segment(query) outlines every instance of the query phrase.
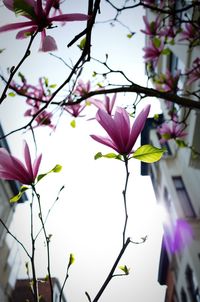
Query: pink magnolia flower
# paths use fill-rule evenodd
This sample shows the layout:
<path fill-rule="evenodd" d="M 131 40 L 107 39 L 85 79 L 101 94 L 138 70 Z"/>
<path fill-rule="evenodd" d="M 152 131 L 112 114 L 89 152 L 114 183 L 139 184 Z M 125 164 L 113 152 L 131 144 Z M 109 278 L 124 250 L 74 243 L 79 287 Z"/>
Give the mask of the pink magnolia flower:
<path fill-rule="evenodd" d="M 156 21 L 153 21 L 149 22 L 147 18 L 147 16 L 143 16 L 143 20 L 145 24 L 145 29 L 143 30 L 141 30 L 141 32 L 147 35 L 154 36 L 159 34 L 159 30 L 161 29 L 159 29 L 161 22 L 160 18 L 158 15 L 155 20 Z"/>
<path fill-rule="evenodd" d="M 82 116 L 79 114 L 85 109 L 86 105 L 84 102 L 84 104 L 80 103 L 76 103 L 78 104 L 67 105 L 64 107 L 64 111 L 65 110 L 69 113 L 74 117 Z"/>
<path fill-rule="evenodd" d="M 200 27 L 197 23 L 195 27 L 194 25 L 190 23 L 186 23 L 185 26 L 184 30 L 180 33 L 180 37 L 179 41 L 187 40 L 191 43 L 193 43 L 198 42 L 199 45 L 199 34 Z"/>
<path fill-rule="evenodd" d="M 104 137 L 97 135 L 91 135 L 92 138 L 98 142 L 112 148 L 120 154 L 126 156 L 130 154 L 133 150 L 133 147 L 135 143 L 145 124 L 148 115 L 150 110 L 150 105 L 147 105 L 139 114 L 135 120 L 134 124 L 130 127 L 130 121 L 129 116 L 127 112 L 124 108 L 118 107 L 116 110 L 114 117 L 113 117 L 104 110 L 99 109 L 96 115 L 97 120 L 107 133 L 109 137 Z"/>
<path fill-rule="evenodd" d="M 198 56 L 193 62 L 192 67 L 187 73 L 187 84 L 189 85 L 196 81 L 200 80 L 200 59 Z"/>
<path fill-rule="evenodd" d="M 149 46 L 143 48 L 144 53 L 145 53 L 143 57 L 144 58 L 146 63 L 148 62 L 152 63 L 155 68 L 156 64 L 157 66 L 158 60 L 164 48 L 164 44 L 165 43 L 161 42 L 159 47 L 156 46 L 154 42 L 150 40 L 149 45 Z"/>
<path fill-rule="evenodd" d="M 55 0 L 46 0 L 43 8 L 42 0 L 24 0 L 22 4 L 20 1 L 8 0 L 3 0 L 5 6 L 9 9 L 16 13 L 16 12 L 20 12 L 21 15 L 29 19 L 30 21 L 21 22 L 9 24 L 0 27 L 0 32 L 4 32 L 17 29 L 26 28 L 18 32 L 16 36 L 17 39 L 22 39 L 27 37 L 38 31 L 41 32 L 41 44 L 40 51 L 52 51 L 57 49 L 56 43 L 53 37 L 46 35 L 46 29 L 51 28 L 54 21 L 55 22 L 62 22 L 81 21 L 88 20 L 89 17 L 87 15 L 78 13 L 74 14 L 62 14 L 50 16 L 50 12 L 53 7 L 55 9 L 56 4 Z M 58 4 L 61 1 L 57 1 Z"/>
<path fill-rule="evenodd" d="M 0 148 L 0 177 L 1 179 L 10 180 L 16 180 L 22 183 L 23 184 L 30 185 L 34 183 L 37 176 L 42 156 L 43 155 L 39 155 L 35 160 L 33 164 L 31 158 L 29 148 L 27 143 L 25 141 L 24 146 L 24 154 L 25 164 L 15 157 L 8 153 L 8 151 L 4 148 Z"/>
<path fill-rule="evenodd" d="M 179 70 L 176 71 L 174 75 L 172 75 L 170 71 L 167 68 L 166 73 L 167 74 L 160 74 L 158 78 L 157 80 L 156 78 L 156 89 L 160 91 L 172 92 L 176 92 L 178 89 L 178 82 L 180 77 L 181 71 Z"/>
<path fill-rule="evenodd" d="M 193 236 L 193 232 L 192 228 L 188 222 L 182 219 L 178 219 L 170 232 L 170 230 L 165 230 L 164 235 L 164 243 L 165 245 L 169 250 L 172 254 L 176 252 L 180 252 L 181 251 L 192 242 Z"/>
<path fill-rule="evenodd" d="M 105 97 L 104 101 L 99 100 L 95 99 L 90 100 L 90 103 L 96 106 L 96 107 L 105 111 L 110 115 L 112 114 L 112 112 L 116 99 L 116 95 L 115 93 L 111 100 L 108 96 L 105 96 Z"/>
<path fill-rule="evenodd" d="M 74 91 L 74 95 L 75 94 L 79 96 L 84 96 L 89 92 L 91 88 L 91 84 L 89 80 L 87 83 L 85 83 L 81 80 L 79 80 L 76 87 Z"/>
<path fill-rule="evenodd" d="M 182 125 L 177 123 L 173 121 L 170 123 L 163 123 L 157 130 L 158 132 L 161 136 L 160 142 L 163 143 L 167 141 L 167 140 L 181 138 L 186 136 L 187 134 L 184 130 Z"/>

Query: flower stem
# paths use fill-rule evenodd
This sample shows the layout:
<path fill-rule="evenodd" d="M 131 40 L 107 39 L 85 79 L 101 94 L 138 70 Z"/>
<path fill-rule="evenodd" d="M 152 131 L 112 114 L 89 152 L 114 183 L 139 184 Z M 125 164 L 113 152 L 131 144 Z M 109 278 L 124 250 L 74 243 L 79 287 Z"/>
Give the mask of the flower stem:
<path fill-rule="evenodd" d="M 50 250 L 49 246 L 50 242 L 49 236 L 47 234 L 43 217 L 41 205 L 40 196 L 37 192 L 34 185 L 33 187 L 32 185 L 33 190 L 37 197 L 39 209 L 39 217 L 41 222 L 44 235 L 46 243 L 47 255 L 47 269 L 49 281 L 51 296 L 51 301 L 48 302 L 53 302 L 53 287 L 51 275 L 50 264 Z"/>
<path fill-rule="evenodd" d="M 128 245 L 131 241 L 130 238 L 127 238 L 126 242 L 123 245 L 119 253 L 119 254 L 116 259 L 107 277 L 99 291 L 96 296 L 93 300 L 93 302 L 97 302 L 101 296 L 108 284 L 114 275 L 114 272 L 117 266 Z"/>
<path fill-rule="evenodd" d="M 126 172 L 126 176 L 124 189 L 122 193 L 123 195 L 124 203 L 125 219 L 123 233 L 123 245 L 125 244 L 126 238 L 126 231 L 128 219 L 127 203 L 126 196 L 128 183 L 129 175 L 130 174 L 128 170 L 128 158 L 125 156 L 124 155 L 124 160 Z"/>

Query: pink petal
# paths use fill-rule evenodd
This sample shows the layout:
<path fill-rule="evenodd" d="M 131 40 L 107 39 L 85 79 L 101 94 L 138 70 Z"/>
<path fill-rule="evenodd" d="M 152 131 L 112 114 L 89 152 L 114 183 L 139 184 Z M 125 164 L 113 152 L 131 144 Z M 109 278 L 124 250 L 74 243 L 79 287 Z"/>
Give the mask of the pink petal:
<path fill-rule="evenodd" d="M 23 163 L 13 156 L 8 153 L 4 148 L 0 148 L 0 175 L 3 179 L 3 176 L 6 177 L 5 179 L 17 180 L 21 182 L 26 184 L 28 183 L 30 184 L 31 182 L 30 177 Z"/>
<path fill-rule="evenodd" d="M 132 127 L 131 132 L 129 144 L 133 146 L 134 146 L 135 143 L 144 126 L 150 110 L 151 105 L 147 105 L 139 114 L 135 120 L 135 121 Z"/>
<path fill-rule="evenodd" d="M 35 160 L 33 166 L 33 172 L 34 180 L 37 176 L 38 172 L 42 157 L 42 154 L 40 154 Z"/>
<path fill-rule="evenodd" d="M 28 172 L 32 179 L 34 179 L 32 165 L 31 159 L 30 152 L 28 145 L 25 140 L 24 145 L 24 157 L 26 165 Z"/>
<path fill-rule="evenodd" d="M 57 46 L 56 42 L 54 38 L 50 36 L 46 36 L 43 40 L 42 38 L 42 45 L 40 49 L 40 51 L 46 52 L 50 51 L 54 51 L 57 50 Z"/>
<path fill-rule="evenodd" d="M 116 127 L 117 130 L 118 128 L 118 135 L 120 143 L 121 148 L 125 149 L 129 141 L 130 133 L 130 123 L 129 116 L 126 110 L 123 108 L 118 107 L 115 114 L 114 119 Z"/>
<path fill-rule="evenodd" d="M 118 152 L 119 152 L 118 148 L 117 147 L 114 143 L 110 138 L 106 138 L 101 136 L 94 135 L 90 135 L 93 139 L 100 143 L 112 148 L 113 149 Z"/>
<path fill-rule="evenodd" d="M 105 110 L 99 109 L 96 115 L 96 118 L 97 120 L 100 124 L 103 127 L 110 137 L 115 143 L 118 142 L 119 138 L 118 137 L 118 130 L 114 121 L 112 118 Z"/>
<path fill-rule="evenodd" d="M 28 27 L 36 24 L 32 21 L 26 21 L 28 22 L 23 22 L 8 24 L 0 27 L 0 32 L 3 32 L 13 30 L 19 29 L 24 27 Z"/>
<path fill-rule="evenodd" d="M 22 39 L 26 38 L 36 31 L 38 29 L 36 28 L 38 27 L 35 26 L 19 31 L 16 36 L 16 39 Z"/>
<path fill-rule="evenodd" d="M 69 21 L 67 22 L 76 21 L 82 21 L 87 20 L 91 17 L 85 14 L 77 13 L 73 13 L 75 14 L 64 14 L 56 16 L 49 18 L 48 19 L 50 23 L 52 22 L 59 21 L 57 22 Z"/>

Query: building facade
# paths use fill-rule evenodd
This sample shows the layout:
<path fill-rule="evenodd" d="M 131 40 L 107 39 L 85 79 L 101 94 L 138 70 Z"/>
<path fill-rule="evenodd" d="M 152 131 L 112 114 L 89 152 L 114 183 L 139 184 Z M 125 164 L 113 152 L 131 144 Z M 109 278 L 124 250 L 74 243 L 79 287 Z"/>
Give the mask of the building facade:
<path fill-rule="evenodd" d="M 163 241 L 161 250 L 158 280 L 161 285 L 167 285 L 165 302 L 200 302 L 200 134 L 200 112 L 196 110 L 191 110 L 177 105 L 171 104 L 167 101 L 161 100 L 161 109 L 162 113 L 156 121 L 153 119 L 148 119 L 146 126 L 142 134 L 142 144 L 147 143 L 151 143 L 159 148 L 165 145 L 166 149 L 166 153 L 160 161 L 153 164 L 142 164 L 141 173 L 144 175 L 150 174 L 158 205 L 160 206 L 163 224 Z M 186 74 L 191 68 L 195 59 L 200 58 L 200 43 L 192 47 L 189 42 L 180 43 L 176 41 L 166 46 L 170 49 L 170 54 L 166 55 L 160 56 L 157 64 L 152 73 L 166 75 L 168 71 L 175 76 L 180 69 L 182 74 Z M 176 123 L 183 125 L 185 134 L 183 139 L 162 139 L 158 130 L 163 121 L 169 122 L 173 119 L 172 112 L 176 112 Z M 187 77 L 180 77 L 178 85 L 179 89 L 175 92 L 180 95 L 200 101 L 200 78 L 188 84 Z M 199 20 L 200 16 L 200 8 L 195 7 L 182 12 L 190 20 Z M 193 3 L 195 1 L 174 1 L 174 9 L 181 8 Z M 155 20 L 157 14 L 152 10 L 147 8 L 146 13 L 148 20 Z M 181 22 L 182 18 L 180 10 L 177 20 Z M 146 35 L 146 44 L 148 45 L 150 37 Z M 158 82 L 153 81 L 155 87 Z M 191 92 L 196 92 L 192 95 L 191 96 Z M 168 109 L 171 105 L 171 111 Z"/>

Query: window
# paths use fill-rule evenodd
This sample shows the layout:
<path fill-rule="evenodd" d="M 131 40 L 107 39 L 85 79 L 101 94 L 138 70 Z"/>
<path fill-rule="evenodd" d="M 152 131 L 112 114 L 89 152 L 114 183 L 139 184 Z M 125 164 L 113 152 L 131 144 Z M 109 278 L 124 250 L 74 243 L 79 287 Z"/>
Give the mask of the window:
<path fill-rule="evenodd" d="M 184 213 L 186 218 L 192 218 L 196 217 L 191 201 L 187 192 L 185 186 L 183 182 L 182 177 L 178 176 L 172 178 L 174 183 L 175 188 L 178 196 Z"/>

